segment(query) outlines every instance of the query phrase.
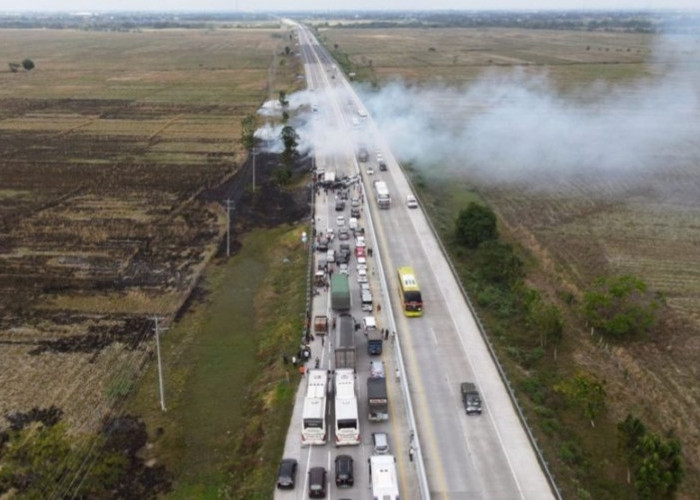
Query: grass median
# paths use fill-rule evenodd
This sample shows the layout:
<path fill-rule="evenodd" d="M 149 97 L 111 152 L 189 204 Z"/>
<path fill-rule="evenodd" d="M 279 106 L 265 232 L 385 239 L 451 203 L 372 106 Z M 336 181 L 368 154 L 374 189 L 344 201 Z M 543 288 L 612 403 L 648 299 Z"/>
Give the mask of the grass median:
<path fill-rule="evenodd" d="M 129 411 L 142 417 L 147 423 L 153 445 L 147 452 L 149 457 L 165 464 L 175 477 L 173 498 L 269 498 L 272 494 L 277 463 L 282 450 L 299 376 L 291 370 L 288 375 L 281 361 L 283 351 L 289 353 L 298 347 L 303 325 L 305 306 L 307 253 L 300 241 L 301 227 L 284 227 L 254 231 L 244 236 L 240 252 L 228 261 L 210 267 L 200 288 L 205 292 L 185 316 L 164 335 L 162 344 L 167 412 L 160 412 L 156 366 L 152 364 L 129 405 Z"/>

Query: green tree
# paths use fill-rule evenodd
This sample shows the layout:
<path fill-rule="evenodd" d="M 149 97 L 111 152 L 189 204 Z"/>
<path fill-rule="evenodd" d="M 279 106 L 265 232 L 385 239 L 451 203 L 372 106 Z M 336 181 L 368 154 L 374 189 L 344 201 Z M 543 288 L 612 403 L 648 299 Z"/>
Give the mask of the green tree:
<path fill-rule="evenodd" d="M 253 150 L 257 145 L 258 139 L 254 136 L 257 126 L 257 122 L 256 115 L 251 114 L 244 117 L 242 121 L 242 128 L 241 137 L 243 145 L 249 152 Z"/>
<path fill-rule="evenodd" d="M 474 202 L 470 202 L 468 206 L 459 212 L 455 225 L 455 235 L 458 241 L 469 248 L 477 248 L 482 242 L 494 240 L 498 238 L 497 221 L 495 213 L 488 207 L 478 204 Z"/>
<path fill-rule="evenodd" d="M 606 393 L 602 382 L 597 379 L 594 375 L 584 372 L 580 372 L 573 377 L 565 380 L 555 385 L 554 390 L 563 395 L 567 402 L 582 408 L 585 416 L 589 419 L 592 427 L 595 427 L 595 419 L 605 407 L 605 399 Z"/>
<path fill-rule="evenodd" d="M 492 284 L 513 289 L 521 283 L 524 276 L 524 265 L 521 259 L 516 255 L 512 246 L 507 244 L 496 241 L 487 241 L 479 245 L 475 258 L 475 262 L 478 276 L 484 281 Z"/>
<path fill-rule="evenodd" d="M 525 298 L 524 300 L 527 313 L 526 320 L 528 325 L 532 330 L 536 331 L 540 339 L 540 344 L 543 349 L 550 343 L 555 345 L 559 344 L 563 336 L 564 326 L 560 310 L 554 305 L 544 301 L 540 293 L 534 290 L 527 290 L 524 294 Z"/>
<path fill-rule="evenodd" d="M 287 110 L 288 106 L 289 106 L 289 102 L 287 98 L 286 93 L 285 91 L 279 91 L 279 102 L 283 110 Z"/>
<path fill-rule="evenodd" d="M 617 338 L 623 338 L 647 332 L 653 327 L 657 319 L 657 314 L 662 304 L 658 296 L 649 292 L 646 285 L 641 279 L 628 275 L 622 275 L 609 278 L 602 278 L 596 281 L 595 288 L 584 295 L 583 306 L 584 313 L 591 325 L 607 335 Z"/>
<path fill-rule="evenodd" d="M 22 61 L 22 67 L 27 71 L 28 71 L 32 70 L 35 66 L 34 62 L 30 59 L 27 58 Z"/>
<path fill-rule="evenodd" d="M 286 125 L 280 133 L 284 148 L 280 156 L 280 166 L 275 173 L 276 178 L 278 183 L 283 184 L 287 183 L 291 178 L 293 165 L 298 155 L 297 147 L 299 138 L 295 130 L 292 126 Z"/>
<path fill-rule="evenodd" d="M 643 500 L 660 499 L 673 499 L 684 477 L 684 472 L 681 455 L 681 445 L 678 439 L 672 436 L 665 440 L 653 433 L 648 432 L 643 423 L 637 418 L 628 414 L 624 421 L 618 423 L 618 447 L 628 463 L 628 482 L 631 474 L 638 497 Z"/>

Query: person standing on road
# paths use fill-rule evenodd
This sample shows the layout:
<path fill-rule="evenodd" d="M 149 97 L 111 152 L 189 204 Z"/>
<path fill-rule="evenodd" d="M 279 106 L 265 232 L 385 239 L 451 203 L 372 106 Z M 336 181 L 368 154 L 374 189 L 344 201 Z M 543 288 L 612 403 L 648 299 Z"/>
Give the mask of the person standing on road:
<path fill-rule="evenodd" d="M 412 444 L 409 448 L 409 459 L 412 463 L 413 462 L 414 456 L 415 451 L 413 446 Z"/>

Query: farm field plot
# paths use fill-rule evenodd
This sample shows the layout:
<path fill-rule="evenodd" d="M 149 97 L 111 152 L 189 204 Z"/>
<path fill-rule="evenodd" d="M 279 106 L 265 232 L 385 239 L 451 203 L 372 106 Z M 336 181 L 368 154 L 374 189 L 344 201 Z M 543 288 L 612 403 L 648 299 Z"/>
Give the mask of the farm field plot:
<path fill-rule="evenodd" d="M 0 30 L 0 43 L 7 57 L 20 60 L 30 55 L 36 66 L 32 71 L 0 72 L 0 294 L 0 415 L 57 405 L 74 430 L 94 431 L 110 407 L 120 403 L 153 353 L 153 316 L 172 317 L 183 304 L 209 259 L 216 253 L 225 229 L 225 214 L 219 201 L 206 201 L 198 195 L 205 189 L 215 187 L 238 170 L 245 157 L 240 143 L 242 118 L 255 111 L 268 94 L 273 66 L 288 81 L 293 81 L 295 68 L 280 65 L 277 56 L 283 52 L 286 31 L 276 29 L 143 30 L 117 33 L 64 30 Z"/>
<path fill-rule="evenodd" d="M 666 315 L 647 341 L 613 345 L 592 341 L 585 326 L 570 333 L 574 365 L 604 379 L 611 421 L 619 421 L 633 411 L 663 433 L 671 429 L 681 440 L 686 471 L 681 498 L 693 498 L 700 482 L 700 390 L 698 360 L 700 356 L 700 274 L 697 270 L 700 209 L 700 127 L 697 120 L 698 47 L 692 36 L 657 36 L 646 34 L 532 30 L 500 28 L 483 29 L 345 28 L 320 28 L 327 47 L 337 46 L 357 65 L 375 73 L 379 91 L 367 93 L 371 111 L 390 139 L 394 153 L 428 183 L 461 182 L 487 200 L 502 219 L 509 238 L 515 239 L 535 256 L 547 277 L 549 290 L 565 290 L 578 299 L 598 276 L 628 274 L 637 276 L 666 298 Z M 416 123 L 417 133 L 434 141 L 406 141 L 401 127 L 411 128 Z M 401 78 L 406 84 L 385 93 L 380 89 Z M 518 100 L 524 94 L 533 99 Z"/>

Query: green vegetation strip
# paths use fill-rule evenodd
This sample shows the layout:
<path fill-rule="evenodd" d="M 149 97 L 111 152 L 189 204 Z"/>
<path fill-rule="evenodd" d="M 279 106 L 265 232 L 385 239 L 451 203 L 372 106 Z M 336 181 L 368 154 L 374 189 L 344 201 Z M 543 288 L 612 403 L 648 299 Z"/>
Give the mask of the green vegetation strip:
<path fill-rule="evenodd" d="M 194 305 L 190 313 L 164 335 L 163 344 L 167 412 L 161 412 L 158 403 L 156 366 L 151 366 L 131 404 L 131 411 L 146 419 L 154 445 L 148 453 L 157 460 L 164 462 L 176 479 L 172 498 L 271 498 L 278 458 L 282 451 L 299 374 L 289 372 L 289 382 L 281 358 L 282 352 L 291 352 L 297 347 L 302 331 L 305 302 L 307 253 L 299 241 L 300 227 L 287 227 L 255 231 L 245 236 L 240 253 L 228 261 L 209 270 L 202 286 L 207 292 L 204 301 Z"/>

